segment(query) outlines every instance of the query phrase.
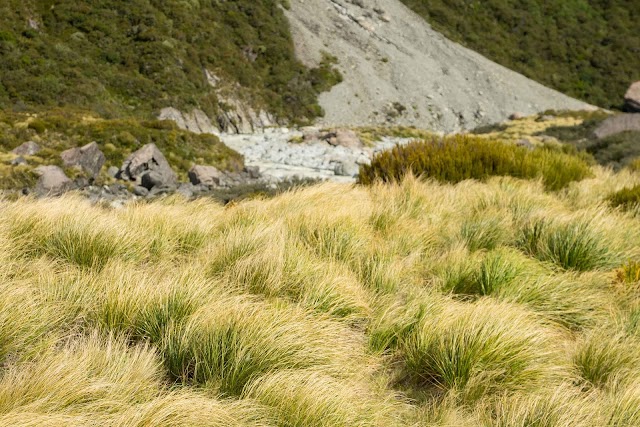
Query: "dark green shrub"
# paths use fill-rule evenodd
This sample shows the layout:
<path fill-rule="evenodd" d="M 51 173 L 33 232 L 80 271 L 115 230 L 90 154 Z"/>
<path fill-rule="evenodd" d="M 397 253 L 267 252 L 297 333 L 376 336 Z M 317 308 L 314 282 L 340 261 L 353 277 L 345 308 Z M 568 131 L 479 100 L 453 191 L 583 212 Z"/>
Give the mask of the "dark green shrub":
<path fill-rule="evenodd" d="M 280 119 L 303 123 L 323 113 L 316 96 L 339 81 L 340 77 L 333 67 L 335 61 L 328 56 L 317 69 L 308 69 L 296 57 L 287 19 L 282 10 L 280 0 L 190 1 L 132 0 L 78 1 L 24 0 L 3 0 L 0 6 L 0 108 L 36 109 L 74 106 L 93 111 L 104 117 L 149 117 L 163 107 L 171 106 L 184 110 L 199 107 L 212 117 L 218 112 L 218 90 L 232 87 L 237 96 L 271 112 Z M 205 68 L 220 78 L 224 84 L 215 89 L 208 82 Z M 39 29 L 28 28 L 29 19 L 38 21 Z"/>
<path fill-rule="evenodd" d="M 585 1 L 549 0 L 486 0 L 480 1 L 458 0 L 401 0 L 431 23 L 436 30 L 499 63 L 542 83 L 575 97 L 606 108 L 620 108 L 622 103 L 622 97 L 630 83 L 640 78 L 640 34 L 637 30 L 638 14 L 638 0 Z"/>
<path fill-rule="evenodd" d="M 576 156 L 543 148 L 530 149 L 477 137 L 459 135 L 449 138 L 418 141 L 377 154 L 369 165 L 363 165 L 360 169 L 360 183 L 369 184 L 379 180 L 386 182 L 400 181 L 409 173 L 426 178 L 434 178 L 440 181 L 455 183 L 469 179 L 483 180 L 492 176 L 510 176 L 526 179 L 542 178 L 547 190 L 557 190 L 565 187 L 571 182 L 581 180 L 591 175 L 590 167 L 584 160 Z"/>
<path fill-rule="evenodd" d="M 613 207 L 620 207 L 626 210 L 634 208 L 640 204 L 640 185 L 637 185 L 631 188 L 625 188 L 610 195 L 608 199 L 609 204 Z"/>

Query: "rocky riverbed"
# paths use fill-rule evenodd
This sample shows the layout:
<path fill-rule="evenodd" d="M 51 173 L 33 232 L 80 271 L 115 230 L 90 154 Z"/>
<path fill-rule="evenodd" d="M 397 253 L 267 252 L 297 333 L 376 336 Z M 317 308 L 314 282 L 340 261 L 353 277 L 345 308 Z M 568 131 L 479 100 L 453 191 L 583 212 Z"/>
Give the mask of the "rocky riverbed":
<path fill-rule="evenodd" d="M 284 128 L 272 128 L 260 133 L 248 134 L 223 134 L 219 136 L 224 143 L 244 156 L 246 165 L 259 168 L 260 173 L 267 182 L 276 182 L 293 179 L 315 179 L 342 182 L 355 182 L 360 164 L 368 164 L 375 153 L 391 148 L 395 145 L 408 143 L 411 138 L 383 137 L 378 141 L 365 145 L 354 131 L 344 129 L 325 131 L 315 128 L 292 129 Z"/>

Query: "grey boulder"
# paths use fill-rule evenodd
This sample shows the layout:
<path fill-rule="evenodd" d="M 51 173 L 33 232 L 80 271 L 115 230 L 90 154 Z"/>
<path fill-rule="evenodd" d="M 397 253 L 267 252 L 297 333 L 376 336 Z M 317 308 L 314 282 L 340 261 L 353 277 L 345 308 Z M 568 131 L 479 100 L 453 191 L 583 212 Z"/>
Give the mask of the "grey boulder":
<path fill-rule="evenodd" d="M 95 178 L 99 173 L 106 160 L 105 156 L 100 150 L 96 142 L 93 142 L 82 147 L 69 149 L 61 153 L 61 158 L 65 167 L 77 167 L 90 174 L 90 176 Z"/>
<path fill-rule="evenodd" d="M 116 178 L 131 181 L 135 181 L 149 189 L 156 187 L 175 187 L 177 184 L 177 176 L 160 150 L 153 144 L 147 144 L 137 151 L 131 154 L 124 162 Z"/>
<path fill-rule="evenodd" d="M 637 81 L 630 86 L 624 97 L 625 101 L 625 106 L 628 111 L 635 112 L 640 112 L 640 81 Z"/>
<path fill-rule="evenodd" d="M 211 166 L 196 165 L 191 168 L 188 173 L 190 181 L 193 185 L 203 185 L 211 187 L 215 186 L 219 186 L 224 177 L 223 173 L 215 167 Z"/>
<path fill-rule="evenodd" d="M 40 166 L 34 170 L 34 173 L 39 176 L 36 186 L 36 194 L 40 196 L 58 196 L 73 188 L 73 182 L 67 177 L 62 169 L 57 166 Z"/>
<path fill-rule="evenodd" d="M 620 133 L 628 131 L 640 131 L 640 114 L 636 113 L 637 114 L 619 114 L 608 118 L 599 125 L 594 132 L 595 138 L 601 139 Z"/>
<path fill-rule="evenodd" d="M 359 175 L 359 166 L 357 163 L 350 161 L 341 161 L 336 164 L 334 171 L 335 175 L 339 176 L 343 176 L 354 177 Z"/>
<path fill-rule="evenodd" d="M 41 151 L 41 147 L 36 143 L 32 141 L 29 141 L 22 144 L 10 152 L 13 154 L 20 156 L 32 156 L 36 154 Z"/>

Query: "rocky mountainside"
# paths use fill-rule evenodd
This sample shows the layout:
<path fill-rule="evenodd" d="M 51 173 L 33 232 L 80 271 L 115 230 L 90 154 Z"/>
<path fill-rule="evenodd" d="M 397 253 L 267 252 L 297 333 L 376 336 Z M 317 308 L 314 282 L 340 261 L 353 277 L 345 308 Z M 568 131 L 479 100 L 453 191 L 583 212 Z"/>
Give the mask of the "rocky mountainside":
<path fill-rule="evenodd" d="M 290 10 L 287 14 L 290 21 L 297 55 L 308 66 L 315 66 L 321 63 L 324 51 L 336 56 L 344 81 L 320 96 L 320 103 L 326 112 L 320 122 L 327 125 L 401 124 L 448 132 L 473 128 L 479 125 L 502 121 L 515 112 L 532 114 L 549 109 L 579 109 L 590 108 L 587 104 L 547 88 L 449 40 L 434 30 L 419 16 L 406 7 L 398 0 L 292 0 Z"/>
<path fill-rule="evenodd" d="M 480 1 L 458 0 L 400 0 L 434 26 L 437 31 L 496 62 L 561 92 L 604 108 L 617 109 L 621 108 L 621 97 L 630 83 L 640 79 L 640 33 L 638 29 L 640 18 L 640 3 L 636 0 L 484 0 Z"/>

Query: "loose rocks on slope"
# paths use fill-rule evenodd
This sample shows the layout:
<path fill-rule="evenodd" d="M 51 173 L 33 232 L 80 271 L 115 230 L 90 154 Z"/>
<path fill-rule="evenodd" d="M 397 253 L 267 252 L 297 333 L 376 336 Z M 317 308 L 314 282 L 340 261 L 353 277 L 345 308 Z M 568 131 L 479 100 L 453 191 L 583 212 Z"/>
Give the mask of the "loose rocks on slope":
<path fill-rule="evenodd" d="M 323 60 L 323 50 L 336 57 L 344 81 L 327 93 L 321 94 L 320 103 L 326 114 L 319 124 L 328 126 L 411 125 L 430 130 L 448 132 L 471 129 L 484 125 L 503 121 L 515 111 L 530 115 L 549 109 L 584 109 L 590 106 L 539 84 L 447 39 L 433 29 L 421 18 L 397 0 L 290 0 L 291 7 L 287 14 L 290 21 L 298 57 L 308 66 L 316 66 Z"/>

